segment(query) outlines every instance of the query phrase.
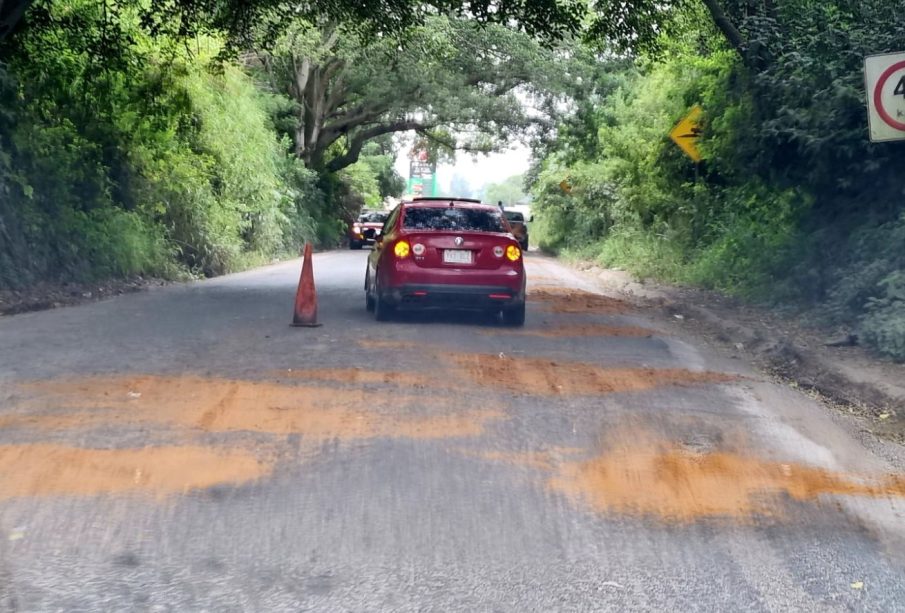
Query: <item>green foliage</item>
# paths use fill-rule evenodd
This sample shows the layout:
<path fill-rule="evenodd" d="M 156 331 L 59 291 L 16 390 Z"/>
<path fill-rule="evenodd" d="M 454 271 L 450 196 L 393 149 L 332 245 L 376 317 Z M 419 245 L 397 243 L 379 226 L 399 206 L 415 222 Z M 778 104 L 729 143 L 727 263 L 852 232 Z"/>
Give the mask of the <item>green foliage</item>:
<path fill-rule="evenodd" d="M 378 142 L 373 141 L 364 146 L 363 151 L 358 163 L 364 165 L 377 182 L 377 196 L 369 206 L 378 206 L 387 198 L 398 198 L 403 192 L 406 186 L 406 181 L 395 169 L 395 151 L 390 141 Z"/>
<path fill-rule="evenodd" d="M 288 126 L 298 155 L 313 169 L 336 172 L 359 160 L 366 145 L 398 132 L 416 131 L 437 154 L 441 150 L 487 151 L 506 145 L 513 136 L 544 125 L 525 109 L 523 98 L 531 95 L 536 109 L 555 114 L 555 100 L 575 74 L 563 74 L 570 64 L 566 59 L 567 48 L 549 49 L 522 33 L 500 25 L 480 25 L 468 19 L 435 14 L 407 32 L 404 43 L 392 38 L 359 39 L 351 29 L 299 20 L 273 46 L 258 54 L 262 65 L 261 78 L 267 79 L 275 90 L 284 92 L 297 103 Z"/>
<path fill-rule="evenodd" d="M 877 347 L 884 353 L 900 361 L 905 361 L 905 271 L 899 269 L 883 278 L 878 284 L 883 293 L 878 297 L 870 298 L 867 304 L 867 312 L 863 319 L 861 328 L 867 341 Z"/>
<path fill-rule="evenodd" d="M 0 186 L 6 196 L 0 200 L 0 287 L 17 287 L 43 280 L 84 280 L 110 276 L 147 275 L 220 274 L 296 249 L 314 234 L 316 222 L 312 217 L 323 198 L 313 175 L 287 154 L 288 143 L 278 138 L 269 114 L 280 102 L 260 92 L 235 65 L 215 65 L 166 39 L 150 39 L 138 27 L 137 9 L 128 4 L 119 5 L 115 20 L 104 14 L 102 6 L 89 0 L 65 0 L 37 4 L 9 57 L 8 69 L 0 74 Z M 208 56 L 217 52 L 217 41 L 208 40 L 202 41 Z"/>
<path fill-rule="evenodd" d="M 543 247 L 633 269 L 641 274 L 712 287 L 752 299 L 797 307 L 824 321 L 859 329 L 867 343 L 898 360 L 905 360 L 905 282 L 905 223 L 901 187 L 903 167 L 900 144 L 878 145 L 868 143 L 861 64 L 865 52 L 892 51 L 903 38 L 903 23 L 892 16 L 894 2 L 875 0 L 857 6 L 841 1 L 828 3 L 795 2 L 782 4 L 769 14 L 747 2 L 722 4 L 746 42 L 744 55 L 723 49 L 711 23 L 690 18 L 702 9 L 677 3 L 670 6 L 671 33 L 656 40 L 657 55 L 638 58 L 629 67 L 621 60 L 607 60 L 605 74 L 595 73 L 594 86 L 575 89 L 574 113 L 564 120 L 556 142 L 537 148 L 541 160 L 532 176 L 537 224 L 533 232 Z M 706 158 L 699 171 L 667 137 L 670 128 L 695 103 L 705 108 L 700 146 Z M 571 188 L 567 194 L 559 185 L 565 180 Z M 651 24 L 654 16 L 637 16 Z"/>
<path fill-rule="evenodd" d="M 365 163 L 362 162 L 350 165 L 340 172 L 339 175 L 353 197 L 360 198 L 362 206 L 370 208 L 376 207 L 381 203 L 380 186 L 378 182 L 376 174 L 372 171 L 371 167 Z"/>
<path fill-rule="evenodd" d="M 512 206 L 526 198 L 524 187 L 525 178 L 523 174 L 520 174 L 509 177 L 500 183 L 492 183 L 485 186 L 483 200 L 487 202 L 494 203 L 502 202 L 506 206 Z"/>
<path fill-rule="evenodd" d="M 427 2 L 408 0 L 387 0 L 380 2 L 363 2 L 356 0 L 322 0 L 305 3 L 288 3 L 281 0 L 169 0 L 146 4 L 142 20 L 155 31 L 193 35 L 213 29 L 225 33 L 237 48 L 255 34 L 263 34 L 266 40 L 273 40 L 291 23 L 301 17 L 312 22 L 340 23 L 357 31 L 365 38 L 379 37 L 397 40 L 408 35 L 412 27 L 422 24 L 428 16 L 442 14 L 459 16 L 466 15 L 479 24 L 502 24 L 545 40 L 552 41 L 577 32 L 586 10 L 586 3 L 576 0 L 435 0 Z"/>

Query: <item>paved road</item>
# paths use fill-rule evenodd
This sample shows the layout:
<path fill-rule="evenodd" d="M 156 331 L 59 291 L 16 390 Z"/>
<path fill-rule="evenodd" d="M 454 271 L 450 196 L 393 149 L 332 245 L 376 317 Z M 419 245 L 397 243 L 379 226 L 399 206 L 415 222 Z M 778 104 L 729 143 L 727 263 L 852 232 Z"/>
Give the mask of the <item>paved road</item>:
<path fill-rule="evenodd" d="M 673 330 L 669 321 L 628 304 L 598 297 L 589 281 L 548 259 L 529 257 L 530 301 L 526 328 L 520 332 L 476 316 L 413 316 L 378 325 L 365 311 L 362 283 L 366 252 L 331 252 L 315 256 L 321 329 L 289 328 L 299 261 L 199 283 L 170 287 L 78 307 L 0 318 L 0 611 L 674 611 L 905 610 L 905 504 L 899 448 L 869 442 L 848 419 Z"/>

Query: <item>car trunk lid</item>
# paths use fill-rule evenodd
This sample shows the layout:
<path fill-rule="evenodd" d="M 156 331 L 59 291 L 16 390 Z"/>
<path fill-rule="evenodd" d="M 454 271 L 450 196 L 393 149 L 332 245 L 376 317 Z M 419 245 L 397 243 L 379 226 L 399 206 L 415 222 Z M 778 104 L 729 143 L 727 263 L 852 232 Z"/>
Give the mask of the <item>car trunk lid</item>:
<path fill-rule="evenodd" d="M 505 250 L 513 242 L 508 235 L 500 233 L 432 231 L 409 233 L 404 238 L 410 243 L 415 263 L 422 268 L 452 268 L 485 270 L 498 268 L 506 261 Z M 502 257 L 495 256 L 494 251 L 497 246 L 503 251 Z M 424 251 L 418 256 L 416 245 L 423 245 Z"/>

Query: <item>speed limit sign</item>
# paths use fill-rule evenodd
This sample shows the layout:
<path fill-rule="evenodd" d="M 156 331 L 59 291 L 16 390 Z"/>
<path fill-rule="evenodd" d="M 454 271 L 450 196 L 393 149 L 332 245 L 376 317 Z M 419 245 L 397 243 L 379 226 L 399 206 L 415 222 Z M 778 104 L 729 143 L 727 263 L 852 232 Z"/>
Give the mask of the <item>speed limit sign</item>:
<path fill-rule="evenodd" d="M 905 53 L 882 54 L 865 57 L 865 77 L 868 105 L 870 139 L 874 142 L 905 140 Z"/>

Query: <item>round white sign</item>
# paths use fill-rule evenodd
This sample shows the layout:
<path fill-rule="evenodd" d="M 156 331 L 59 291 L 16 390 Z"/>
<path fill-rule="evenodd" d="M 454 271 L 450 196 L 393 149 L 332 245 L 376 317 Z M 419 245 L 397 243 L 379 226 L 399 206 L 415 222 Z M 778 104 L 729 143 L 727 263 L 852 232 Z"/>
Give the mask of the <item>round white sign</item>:
<path fill-rule="evenodd" d="M 871 141 L 905 140 L 905 53 L 865 57 L 865 75 L 867 90 Z"/>

